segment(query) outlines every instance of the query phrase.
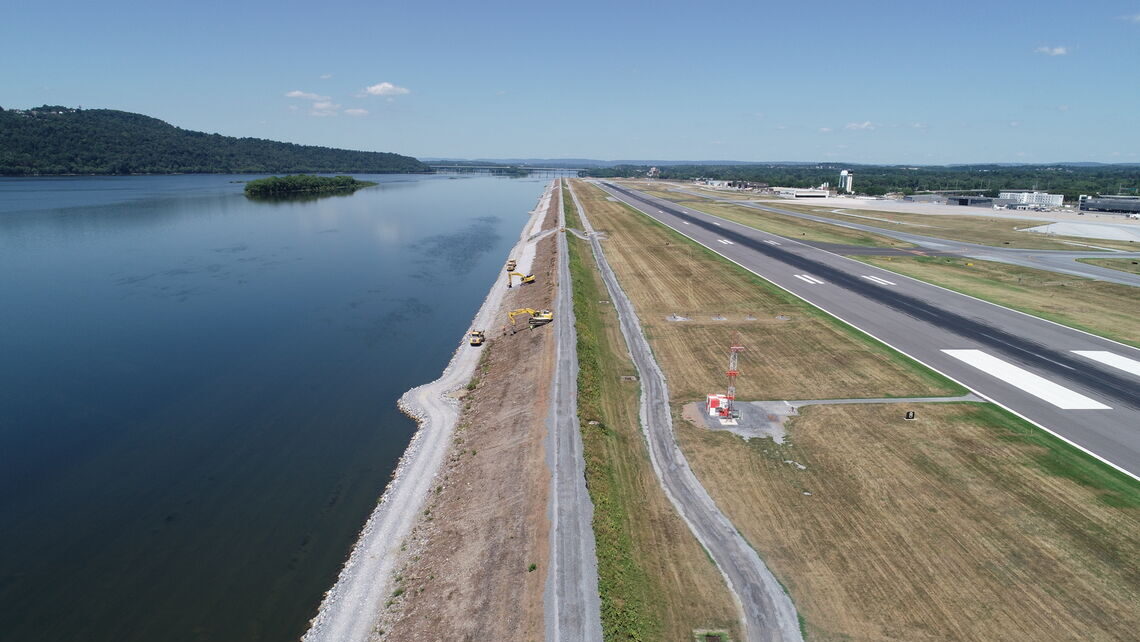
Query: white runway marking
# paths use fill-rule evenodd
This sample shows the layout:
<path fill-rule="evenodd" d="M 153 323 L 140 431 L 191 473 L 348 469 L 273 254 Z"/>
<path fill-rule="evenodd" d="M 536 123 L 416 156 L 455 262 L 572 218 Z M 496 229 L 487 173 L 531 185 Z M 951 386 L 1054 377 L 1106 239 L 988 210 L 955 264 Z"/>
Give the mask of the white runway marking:
<path fill-rule="evenodd" d="M 875 276 L 867 275 L 863 275 L 863 278 L 865 278 L 881 285 L 898 285 L 895 283 Z"/>
<path fill-rule="evenodd" d="M 725 239 L 718 239 L 718 243 L 719 242 L 726 245 L 733 245 L 734 243 Z"/>
<path fill-rule="evenodd" d="M 685 224 L 688 225 L 691 224 L 687 221 L 681 221 Z"/>
<path fill-rule="evenodd" d="M 714 221 L 713 222 L 714 224 L 720 226 L 721 226 L 721 223 Z"/>
<path fill-rule="evenodd" d="M 1110 407 L 1012 364 L 1006 362 L 980 350 L 967 349 L 961 350 L 944 350 L 943 352 L 1024 391 L 1065 410 L 1080 410 L 1111 409 Z"/>
<path fill-rule="evenodd" d="M 1072 352 L 1084 357 L 1127 372 L 1140 377 L 1140 362 L 1106 351 L 1073 350 Z"/>
<path fill-rule="evenodd" d="M 765 239 L 765 240 L 762 241 L 768 244 L 776 246 L 781 245 L 781 244 L 775 241 Z"/>
<path fill-rule="evenodd" d="M 810 275 L 804 274 L 796 274 L 795 277 L 810 284 L 824 284 L 824 282 Z"/>

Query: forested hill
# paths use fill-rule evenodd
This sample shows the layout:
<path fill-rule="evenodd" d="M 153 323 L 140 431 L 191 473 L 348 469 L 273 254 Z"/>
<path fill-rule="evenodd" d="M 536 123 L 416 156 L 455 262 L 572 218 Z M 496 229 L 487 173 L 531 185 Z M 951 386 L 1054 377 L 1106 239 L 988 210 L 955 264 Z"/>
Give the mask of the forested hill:
<path fill-rule="evenodd" d="M 0 110 L 0 175 L 121 174 L 148 173 L 407 173 L 431 172 L 430 168 L 414 158 L 392 153 L 355 151 L 293 144 L 252 138 L 237 138 L 180 129 L 157 119 L 138 114 L 113 110 L 95 109 L 82 110 L 55 106 L 44 106 L 28 110 Z"/>

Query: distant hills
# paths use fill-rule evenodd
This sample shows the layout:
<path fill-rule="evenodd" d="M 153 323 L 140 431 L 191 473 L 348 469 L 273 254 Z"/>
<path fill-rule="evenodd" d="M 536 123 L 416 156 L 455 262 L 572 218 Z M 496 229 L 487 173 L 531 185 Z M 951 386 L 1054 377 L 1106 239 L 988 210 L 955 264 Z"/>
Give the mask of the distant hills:
<path fill-rule="evenodd" d="M 35 175 L 216 173 L 429 173 L 430 168 L 414 158 L 393 153 L 357 151 L 293 144 L 253 138 L 239 138 L 185 130 L 145 115 L 106 109 L 78 109 L 47 105 L 29 110 L 0 110 L 0 175 L 14 176 Z"/>

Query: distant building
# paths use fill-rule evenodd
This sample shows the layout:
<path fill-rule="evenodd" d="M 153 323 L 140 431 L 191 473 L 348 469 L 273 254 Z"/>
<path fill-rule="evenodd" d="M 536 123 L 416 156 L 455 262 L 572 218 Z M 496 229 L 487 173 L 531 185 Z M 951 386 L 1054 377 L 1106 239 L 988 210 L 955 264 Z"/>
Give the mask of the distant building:
<path fill-rule="evenodd" d="M 853 186 L 853 179 L 854 173 L 849 170 L 842 170 L 840 173 L 840 177 L 838 185 L 839 189 L 848 193 L 854 193 Z"/>
<path fill-rule="evenodd" d="M 993 205 L 994 199 L 990 197 L 961 195 L 947 195 L 947 203 L 951 205 L 970 206 L 980 206 L 989 207 Z"/>
<path fill-rule="evenodd" d="M 827 197 L 831 194 L 829 190 L 824 189 L 810 188 L 772 187 L 771 190 L 778 196 L 788 198 L 823 198 Z"/>
<path fill-rule="evenodd" d="M 999 199 L 1008 199 L 1011 203 L 1029 205 L 1034 205 L 1048 207 L 1060 207 L 1063 202 L 1063 195 L 1055 194 L 1051 194 L 1035 191 L 1004 191 L 999 193 Z"/>
<path fill-rule="evenodd" d="M 1078 205 L 1079 211 L 1093 211 L 1123 213 L 1127 214 L 1140 213 L 1140 196 L 1115 195 L 1101 196 L 1080 195 Z"/>
<path fill-rule="evenodd" d="M 651 167 L 647 173 L 647 178 L 660 178 L 660 171 L 658 167 Z"/>

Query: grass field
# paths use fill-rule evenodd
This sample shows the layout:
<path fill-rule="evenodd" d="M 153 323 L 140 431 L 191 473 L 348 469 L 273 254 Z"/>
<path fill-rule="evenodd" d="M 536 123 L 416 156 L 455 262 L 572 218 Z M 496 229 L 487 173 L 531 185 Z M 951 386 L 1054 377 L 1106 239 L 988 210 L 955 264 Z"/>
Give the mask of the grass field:
<path fill-rule="evenodd" d="M 1135 346 L 1140 347 L 1140 292 L 1132 287 L 993 262 L 945 257 L 855 257 L 868 263 L 928 282 Z"/>
<path fill-rule="evenodd" d="M 678 441 L 705 487 L 789 590 L 812 640 L 1073 640 L 1128 640 L 1140 629 L 1140 485 L 994 407 L 981 404 L 811 406 L 788 426 L 790 439 L 783 445 L 697 429 L 677 416 Z M 606 233 L 606 254 L 637 309 L 677 405 L 724 386 L 725 348 L 739 330 L 748 349 L 742 357 L 738 396 L 744 399 L 856 397 L 958 394 L 954 386 L 827 320 L 806 306 L 584 185 L 578 190 L 596 228 Z M 673 313 L 694 319 L 686 323 L 665 320 Z M 907 409 L 918 411 L 918 421 L 901 420 Z"/>
<path fill-rule="evenodd" d="M 738 396 L 749 399 L 782 399 L 953 395 L 965 393 L 961 388 L 893 352 L 750 273 L 693 244 L 675 232 L 607 198 L 599 189 L 584 184 L 576 190 L 595 228 L 609 237 L 603 242 L 607 257 L 636 308 L 658 359 L 668 374 L 671 397 L 677 402 L 703 399 L 705 394 L 724 388 L 727 350 L 738 334 L 747 349 L 741 358 L 742 375 L 738 382 Z M 673 314 L 690 321 L 669 321 Z"/>
<path fill-rule="evenodd" d="M 638 421 L 639 387 L 636 380 L 622 380 L 635 374 L 622 338 L 613 305 L 600 302 L 609 298 L 595 268 L 589 243 L 569 235 L 579 355 L 579 409 L 586 461 L 587 484 L 595 509 L 593 526 L 596 540 L 604 635 L 607 640 L 690 640 L 694 629 L 727 629 L 739 640 L 738 613 L 721 575 L 669 503 L 654 474 Z"/>
<path fill-rule="evenodd" d="M 1079 259 L 1079 261 L 1087 264 L 1110 268 L 1135 274 L 1140 274 L 1140 259 L 1136 259 L 1086 258 L 1087 259 Z M 1140 251 L 1139 247 L 1136 251 Z"/>
<path fill-rule="evenodd" d="M 889 405 L 813 406 L 790 424 L 789 441 L 780 446 L 767 439 L 744 443 L 733 435 L 709 432 L 678 420 L 679 440 L 701 481 L 791 592 L 811 640 L 1128 640 L 1140 629 L 1140 493 L 1136 484 L 1080 456 L 1033 428 L 989 406 L 974 404 L 916 405 L 917 421 L 903 421 L 901 407 Z"/>

